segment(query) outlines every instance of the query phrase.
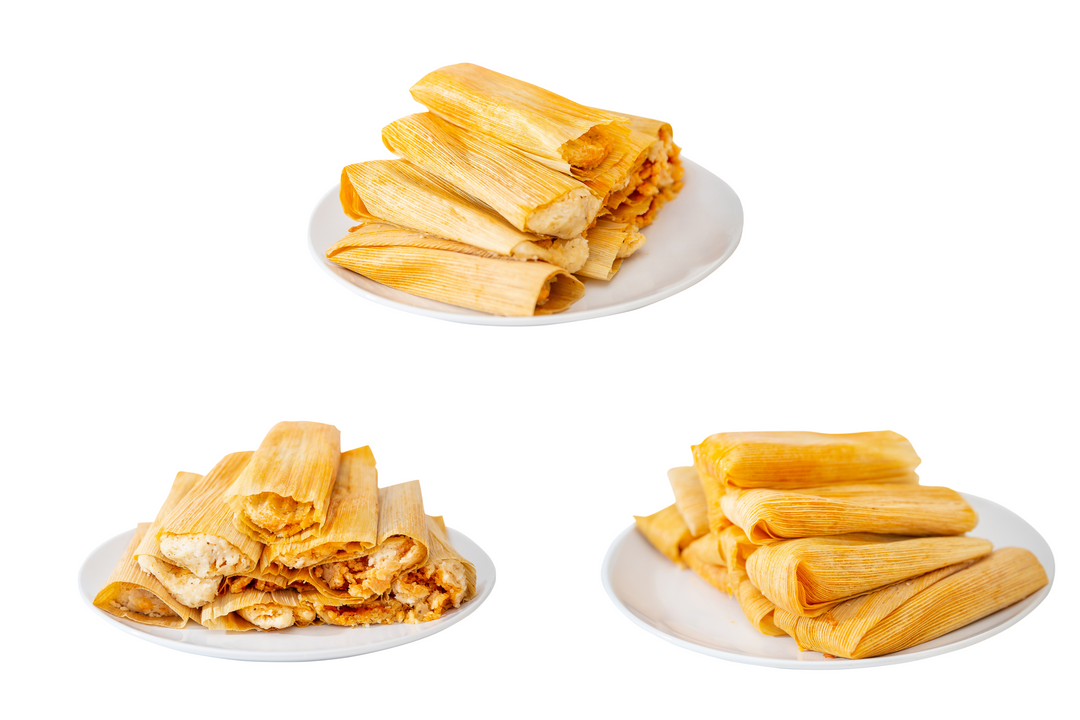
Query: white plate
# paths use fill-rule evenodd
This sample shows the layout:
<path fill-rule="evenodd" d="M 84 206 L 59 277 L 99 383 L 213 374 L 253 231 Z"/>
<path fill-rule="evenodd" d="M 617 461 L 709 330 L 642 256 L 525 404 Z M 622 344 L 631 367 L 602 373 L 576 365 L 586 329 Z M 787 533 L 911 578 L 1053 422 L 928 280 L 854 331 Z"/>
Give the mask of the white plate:
<path fill-rule="evenodd" d="M 1034 528 L 1006 508 L 979 497 L 962 494 L 979 515 L 979 525 L 969 535 L 991 540 L 996 548 L 1015 546 L 1030 549 L 1044 566 L 1050 581 L 1047 586 L 1020 602 L 934 640 L 892 654 L 860 660 L 830 659 L 817 652 L 800 652 L 793 638 L 764 636 L 752 627 L 743 614 L 736 600 L 717 590 L 689 570 L 680 570 L 649 543 L 632 525 L 620 534 L 611 545 L 602 566 L 602 579 L 605 589 L 617 607 L 638 626 L 678 646 L 731 661 L 782 668 L 829 669 L 877 666 L 911 661 L 956 650 L 981 641 L 1013 625 L 1035 608 L 1048 594 L 1054 578 L 1054 560 L 1049 546 Z"/>
<path fill-rule="evenodd" d="M 113 568 L 130 541 L 133 530 L 118 535 L 102 544 L 87 557 L 80 571 L 78 581 L 81 597 L 94 614 L 121 630 L 147 641 L 185 652 L 228 659 L 258 661 L 301 661 L 334 659 L 370 653 L 415 641 L 443 630 L 460 621 L 476 610 L 490 596 L 495 580 L 495 568 L 489 556 L 470 539 L 452 529 L 448 529 L 450 541 L 460 554 L 475 564 L 477 575 L 476 596 L 459 607 L 446 613 L 438 620 L 417 624 L 400 624 L 353 628 L 325 625 L 294 628 L 278 632 L 259 632 L 234 633 L 207 629 L 194 623 L 181 630 L 148 626 L 115 617 L 93 606 L 93 599 L 105 584 Z"/>
<path fill-rule="evenodd" d="M 734 252 L 742 234 L 743 212 L 739 198 L 725 182 L 700 166 L 684 158 L 685 186 L 677 197 L 663 208 L 654 223 L 643 230 L 647 243 L 623 264 L 612 282 L 588 280 L 584 297 L 561 314 L 527 317 L 500 317 L 418 297 L 387 287 L 326 260 L 325 251 L 348 233 L 348 228 L 356 224 L 342 212 L 338 197 L 339 185 L 332 188 L 315 207 L 309 223 L 309 248 L 315 261 L 335 280 L 357 294 L 377 303 L 422 315 L 458 322 L 489 325 L 537 325 L 561 323 L 610 315 L 640 308 L 675 294 L 697 283 L 715 270 Z"/>

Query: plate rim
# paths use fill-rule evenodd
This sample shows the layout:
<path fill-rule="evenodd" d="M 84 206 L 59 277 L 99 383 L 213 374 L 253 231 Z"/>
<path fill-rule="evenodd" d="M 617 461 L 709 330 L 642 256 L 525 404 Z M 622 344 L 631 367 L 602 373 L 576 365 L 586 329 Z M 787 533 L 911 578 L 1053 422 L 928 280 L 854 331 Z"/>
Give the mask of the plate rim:
<path fill-rule="evenodd" d="M 898 652 L 870 658 L 858 659 L 835 658 L 825 662 L 812 662 L 767 658 L 755 655 L 734 653 L 709 647 L 666 633 L 639 617 L 622 603 L 611 584 L 611 572 L 615 554 L 621 547 L 627 536 L 636 530 L 636 524 L 631 524 L 620 532 L 609 546 L 601 566 L 601 579 L 604 589 L 612 603 L 637 626 L 679 647 L 708 656 L 745 664 L 782 669 L 817 670 L 843 670 L 890 665 L 911 662 L 956 651 L 983 641 L 1013 626 L 1039 606 L 1049 593 L 1056 575 L 1056 565 L 1050 545 L 1037 529 L 1014 512 L 996 502 L 968 493 L 960 492 L 970 505 L 972 499 L 998 508 L 1005 511 L 1025 524 L 1042 540 L 1050 553 L 1049 562 L 1044 564 L 1048 577 L 1048 584 L 1029 597 L 1035 599 L 1028 606 L 1001 623 L 974 635 L 944 646 L 911 653 Z"/>
<path fill-rule="evenodd" d="M 328 198 L 338 195 L 340 191 L 340 182 L 332 187 L 318 199 L 309 215 L 306 247 L 318 266 L 338 284 L 365 299 L 386 307 L 430 318 L 466 324 L 493 326 L 535 326 L 566 323 L 615 315 L 642 308 L 677 294 L 699 283 L 711 274 L 728 260 L 740 244 L 745 223 L 745 215 L 741 198 L 727 182 L 706 168 L 684 156 L 680 156 L 681 160 L 711 174 L 726 188 L 738 209 L 738 221 L 730 245 L 720 257 L 703 266 L 688 278 L 651 294 L 612 306 L 573 313 L 566 312 L 525 317 L 509 317 L 480 313 L 469 315 L 417 307 L 371 293 L 337 275 L 334 271 L 337 266 L 330 262 L 316 250 L 313 228 L 318 210 Z"/>
<path fill-rule="evenodd" d="M 147 642 L 182 652 L 228 660 L 259 662 L 304 662 L 340 659 L 377 652 L 421 640 L 453 626 L 473 613 L 490 595 L 495 585 L 497 573 L 494 563 L 487 552 L 463 533 L 447 527 L 448 535 L 463 539 L 477 549 L 481 557 L 470 560 L 476 564 L 485 564 L 490 567 L 490 580 L 481 592 L 461 606 L 450 611 L 438 619 L 417 625 L 419 632 L 403 637 L 393 638 L 365 645 L 337 648 L 333 650 L 298 650 L 269 654 L 265 651 L 222 648 L 197 645 L 155 635 L 138 623 L 111 615 L 93 605 L 93 597 L 89 597 L 84 591 L 88 563 L 106 546 L 123 538 L 128 542 L 135 529 L 124 531 L 101 542 L 84 557 L 76 577 L 77 591 L 82 601 L 92 613 L 113 627 Z M 225 632 L 202 628 L 208 632 Z M 352 628 L 361 631 L 365 628 Z"/>

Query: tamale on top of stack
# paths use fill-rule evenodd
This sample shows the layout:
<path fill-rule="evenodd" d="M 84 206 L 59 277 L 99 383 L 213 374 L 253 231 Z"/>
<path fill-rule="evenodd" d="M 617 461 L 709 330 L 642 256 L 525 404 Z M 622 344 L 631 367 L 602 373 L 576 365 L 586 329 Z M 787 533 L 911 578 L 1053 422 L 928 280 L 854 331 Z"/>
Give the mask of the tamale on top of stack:
<path fill-rule="evenodd" d="M 418 480 L 379 488 L 375 459 L 369 447 L 333 453 L 333 471 L 326 471 L 326 448 L 339 442 L 336 427 L 314 423 L 278 423 L 265 438 L 258 452 L 230 453 L 205 476 L 179 472 L 154 523 L 142 523 L 94 604 L 108 613 L 146 624 L 181 628 L 191 619 L 211 629 L 232 631 L 275 630 L 321 623 L 353 626 L 395 622 L 415 623 L 432 621 L 472 598 L 476 592 L 476 568 L 451 545 L 443 519 L 426 516 Z M 328 506 L 317 530 L 265 545 L 239 529 L 244 507 L 239 482 L 261 452 L 267 457 L 261 464 L 264 478 L 331 472 L 334 479 L 324 496 L 306 499 L 311 508 Z M 288 482 L 271 480 L 265 484 L 297 502 L 288 509 L 298 508 L 304 493 L 291 494 Z"/>
<path fill-rule="evenodd" d="M 914 471 L 920 460 L 907 440 L 895 433 L 820 434 L 816 433 L 722 433 L 693 447 L 695 469 L 676 468 L 668 473 L 677 504 L 635 522 L 648 540 L 670 560 L 686 565 L 708 583 L 732 596 L 753 626 L 766 635 L 791 635 L 800 647 L 850 659 L 895 652 L 932 639 L 1017 602 L 1047 584 L 1046 573 L 1032 553 L 1014 547 L 993 551 L 990 541 L 961 535 L 977 526 L 978 516 L 962 496 L 949 488 L 920 486 Z M 703 501 L 708 522 L 701 522 Z M 698 479 L 697 493 L 689 480 Z"/>
<path fill-rule="evenodd" d="M 316 533 L 326 516 L 331 490 L 335 482 L 340 456 L 340 433 L 335 426 L 318 423 L 297 421 L 279 423 L 272 428 L 226 495 L 235 513 L 235 525 L 245 534 L 262 543 L 273 542 L 298 535 L 302 537 Z"/>
<path fill-rule="evenodd" d="M 532 84 L 468 63 L 442 67 L 424 76 L 410 90 L 413 97 L 432 111 L 463 127 L 476 130 L 524 152 L 561 172 L 586 175 L 602 164 L 609 154 L 616 137 L 626 137 L 631 127 L 628 118 L 582 105 Z"/>
<path fill-rule="evenodd" d="M 260 561 L 260 569 L 271 567 L 279 571 L 283 568 L 300 569 L 331 560 L 346 560 L 359 556 L 376 545 L 378 538 L 378 478 L 374 456 L 368 446 L 341 453 L 336 479 L 330 498 L 326 519 L 318 534 L 301 539 L 292 539 L 265 545 Z"/>

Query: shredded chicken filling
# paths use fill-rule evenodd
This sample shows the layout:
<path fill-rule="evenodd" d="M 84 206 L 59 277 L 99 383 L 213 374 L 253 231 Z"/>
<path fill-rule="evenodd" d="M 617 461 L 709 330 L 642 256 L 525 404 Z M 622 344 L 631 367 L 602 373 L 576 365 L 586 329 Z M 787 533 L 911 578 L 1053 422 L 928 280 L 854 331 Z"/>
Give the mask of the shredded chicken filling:
<path fill-rule="evenodd" d="M 459 560 L 447 560 L 434 564 L 430 564 L 397 578 L 393 585 L 394 598 L 410 606 L 410 620 L 422 622 L 435 619 L 441 616 L 445 610 L 460 605 L 467 591 L 467 581 L 464 567 Z"/>
<path fill-rule="evenodd" d="M 245 497 L 243 503 L 243 512 L 253 524 L 269 533 L 282 537 L 287 537 L 314 524 L 316 518 L 314 506 L 310 503 L 299 503 L 291 497 L 283 497 L 274 493 L 263 493 L 253 496 Z"/>
<path fill-rule="evenodd" d="M 356 605 L 335 606 L 325 605 L 320 605 L 318 609 L 318 617 L 327 623 L 335 625 L 352 626 L 376 624 L 387 624 L 401 622 L 406 617 L 401 603 L 393 599 L 385 598 L 379 598 Z"/>
<path fill-rule="evenodd" d="M 353 597 L 368 597 L 385 593 L 395 576 L 420 562 L 423 558 L 424 548 L 410 538 L 396 535 L 390 538 L 370 553 L 361 557 L 319 565 L 312 569 L 313 576 L 323 581 L 331 590 L 344 592 Z"/>
<path fill-rule="evenodd" d="M 611 149 L 613 142 L 611 137 L 594 127 L 579 137 L 566 142 L 561 146 L 560 151 L 564 159 L 573 167 L 589 170 L 601 164 L 607 157 Z"/>

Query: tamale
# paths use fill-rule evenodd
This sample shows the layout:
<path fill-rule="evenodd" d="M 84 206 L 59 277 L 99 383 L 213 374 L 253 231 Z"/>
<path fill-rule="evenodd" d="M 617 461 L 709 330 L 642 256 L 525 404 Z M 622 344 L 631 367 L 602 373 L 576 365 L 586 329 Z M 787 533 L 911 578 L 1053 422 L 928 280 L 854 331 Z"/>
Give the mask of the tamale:
<path fill-rule="evenodd" d="M 236 527 L 254 539 L 264 543 L 274 542 L 298 535 L 302 537 L 316 533 L 325 519 L 340 457 L 340 432 L 332 425 L 310 422 L 279 422 L 269 431 L 243 471 L 226 493 L 226 499 L 234 509 Z"/>
<path fill-rule="evenodd" d="M 847 434 L 826 434 L 807 432 L 740 432 L 714 434 L 692 448 L 696 466 L 703 475 L 703 481 L 716 482 L 726 488 L 746 488 L 763 487 L 792 489 L 830 484 L 869 483 L 916 483 L 918 479 L 915 469 L 921 462 L 909 441 L 897 433 L 885 431 Z"/>
<path fill-rule="evenodd" d="M 728 589 L 729 594 L 733 592 L 744 614 L 753 626 L 764 635 L 779 636 L 785 635 L 786 631 L 778 626 L 775 621 L 776 606 L 763 595 L 759 590 L 748 578 L 744 571 L 729 568 L 727 577 Z"/>
<path fill-rule="evenodd" d="M 221 577 L 200 578 L 185 568 L 170 562 L 160 550 L 157 534 L 162 521 L 180 502 L 185 495 L 201 481 L 203 476 L 194 473 L 178 472 L 175 478 L 167 498 L 159 510 L 157 517 L 145 534 L 133 556 L 142 570 L 154 576 L 168 591 L 175 600 L 190 608 L 199 608 L 217 596 L 221 583 Z"/>
<path fill-rule="evenodd" d="M 746 560 L 747 575 L 756 587 L 777 606 L 797 615 L 816 617 L 843 601 L 946 566 L 981 557 L 991 552 L 993 543 L 983 539 L 963 537 L 937 537 L 915 538 L 866 534 L 830 537 L 818 537 L 788 540 L 761 547 Z"/>
<path fill-rule="evenodd" d="M 567 271 L 546 262 L 520 262 L 458 242 L 435 237 L 385 223 L 364 223 L 327 251 L 327 257 L 333 262 L 385 285 L 415 295 L 479 311 L 505 316 L 553 315 L 566 309 L 584 295 L 584 285 Z"/>
<path fill-rule="evenodd" d="M 721 502 L 724 515 L 744 531 L 752 543 L 763 544 L 784 539 L 864 532 L 918 536 L 962 534 L 974 528 L 977 522 L 977 514 L 958 493 L 948 488 L 898 484 L 869 484 L 865 485 L 835 485 L 784 491 L 761 488 L 728 490 Z"/>
<path fill-rule="evenodd" d="M 465 63 L 443 67 L 426 75 L 411 88 L 412 97 L 429 109 L 459 126 L 486 134 L 507 145 L 518 148 L 561 172 L 584 174 L 602 164 L 609 154 L 615 138 L 627 136 L 630 128 L 629 119 L 581 105 L 536 86 L 475 65 Z"/>
<path fill-rule="evenodd" d="M 326 518 L 318 535 L 299 540 L 293 539 L 266 545 L 260 560 L 260 568 L 279 571 L 284 568 L 300 569 L 332 560 L 345 560 L 356 557 L 376 546 L 378 526 L 378 483 L 375 459 L 369 447 L 365 446 L 341 454 L 336 479 L 331 495 Z"/>
<path fill-rule="evenodd" d="M 588 259 L 588 245 L 584 237 L 548 240 L 519 230 L 495 211 L 463 193 L 442 179 L 403 160 L 382 160 L 351 164 L 342 170 L 340 197 L 343 209 L 350 218 L 360 221 L 380 220 L 405 228 L 470 245 L 518 260 L 543 260 L 572 272 L 579 270 Z"/>
<path fill-rule="evenodd" d="M 706 499 L 695 468 L 691 467 L 679 467 L 668 470 L 667 475 L 675 498 L 678 511 L 693 537 L 697 538 L 707 534 L 709 530 L 707 507 Z"/>
<path fill-rule="evenodd" d="M 934 639 L 1020 601 L 1045 586 L 1048 581 L 1045 571 L 1035 556 L 1029 551 L 1017 548 L 1002 548 L 982 559 L 952 565 L 844 602 L 820 617 L 807 618 L 779 609 L 775 613 L 775 623 L 794 638 L 800 647 L 850 659 L 873 657 L 899 651 Z"/>
<path fill-rule="evenodd" d="M 198 613 L 175 600 L 157 579 L 141 570 L 134 558 L 134 552 L 152 523 L 143 523 L 138 525 L 127 547 L 109 576 L 103 589 L 95 596 L 93 604 L 104 611 L 118 617 L 149 625 L 172 628 L 183 628 L 189 620 L 195 620 Z"/>
<path fill-rule="evenodd" d="M 249 463 L 253 453 L 248 451 L 227 455 L 184 496 L 181 502 L 156 525 L 159 548 L 166 561 L 184 568 L 200 578 L 210 578 L 247 572 L 256 568 L 263 546 L 234 526 L 232 509 L 225 499 L 225 494 Z"/>
<path fill-rule="evenodd" d="M 710 535 L 705 535 L 692 541 L 682 552 L 680 557 L 684 564 L 718 590 L 729 593 L 728 580 L 728 572 L 717 550 L 716 538 Z"/>
<path fill-rule="evenodd" d="M 588 243 L 589 256 L 584 266 L 576 273 L 580 276 L 600 280 L 610 280 L 619 269 L 623 258 L 630 254 L 645 242 L 645 237 L 633 230 L 630 224 L 601 219 L 593 227 L 588 230 L 585 236 Z"/>
<path fill-rule="evenodd" d="M 201 621 L 209 629 L 242 632 L 253 630 L 281 630 L 295 626 L 302 627 L 312 624 L 317 618 L 314 600 L 315 593 L 301 593 L 289 589 L 272 592 L 264 592 L 254 589 L 248 589 L 239 593 L 223 595 L 202 608 Z"/>
<path fill-rule="evenodd" d="M 673 504 L 649 516 L 634 516 L 636 526 L 649 541 L 663 554 L 678 565 L 682 564 L 680 558 L 681 551 L 693 541 L 693 537 L 678 511 L 677 506 Z"/>
<path fill-rule="evenodd" d="M 581 236 L 593 221 L 601 208 L 601 201 L 583 184 L 481 134 L 458 127 L 431 113 L 422 113 L 405 117 L 385 126 L 381 138 L 388 149 L 428 172 L 443 179 L 489 206 L 520 231 L 570 240 Z"/>
<path fill-rule="evenodd" d="M 458 607 L 475 594 L 476 580 L 475 567 L 452 547 L 441 519 L 428 516 L 427 523 L 429 541 L 427 558 L 424 564 L 398 576 L 393 580 L 391 597 L 402 602 L 406 607 L 405 622 L 412 623 L 424 622 L 437 619 L 447 610 Z"/>
<path fill-rule="evenodd" d="M 423 509 L 422 496 L 418 480 L 379 489 L 379 517 L 378 544 L 374 549 L 358 557 L 342 561 L 332 561 L 311 567 L 309 580 L 321 593 L 332 597 L 365 599 L 387 593 L 396 577 L 424 563 L 427 557 L 429 544 L 427 521 Z"/>

